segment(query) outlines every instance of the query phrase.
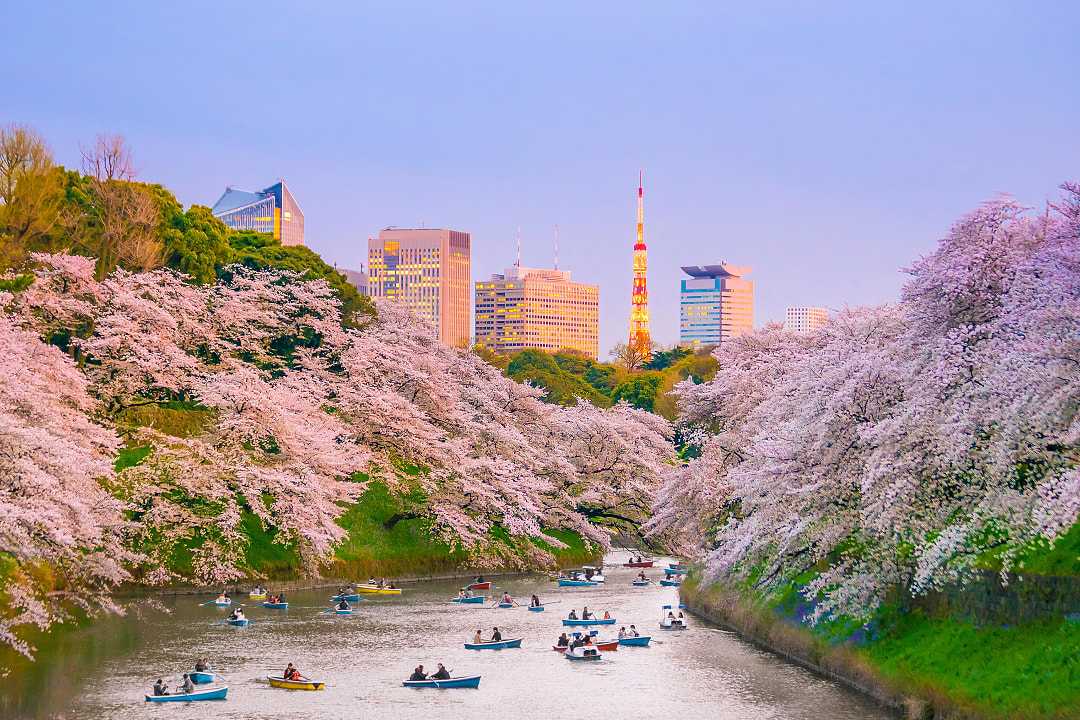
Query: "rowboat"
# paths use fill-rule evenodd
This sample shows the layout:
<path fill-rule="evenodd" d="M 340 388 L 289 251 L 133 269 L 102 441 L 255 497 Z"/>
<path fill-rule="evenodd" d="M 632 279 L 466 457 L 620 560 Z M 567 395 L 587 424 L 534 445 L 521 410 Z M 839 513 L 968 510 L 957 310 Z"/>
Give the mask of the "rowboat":
<path fill-rule="evenodd" d="M 519 638 L 492 642 L 472 643 L 464 643 L 465 649 L 476 650 L 491 649 L 496 650 L 514 648 L 520 648 L 523 638 Z"/>
<path fill-rule="evenodd" d="M 685 630 L 689 628 L 684 620 L 665 618 L 660 621 L 660 629 L 671 631 L 676 630 Z"/>
<path fill-rule="evenodd" d="M 626 646 L 638 646 L 643 647 L 648 646 L 652 636 L 636 636 L 634 637 L 624 637 L 619 639 L 619 644 Z"/>
<path fill-rule="evenodd" d="M 482 582 L 475 582 L 468 585 L 466 589 L 473 590 L 485 590 L 490 589 L 492 585 L 491 581 L 484 581 Z"/>
<path fill-rule="evenodd" d="M 249 599 L 254 600 L 264 600 L 269 596 L 265 593 L 261 593 L 251 592 L 249 594 Z"/>
<path fill-rule="evenodd" d="M 594 642 L 596 647 L 603 652 L 617 651 L 619 643 L 618 639 L 611 640 Z"/>
<path fill-rule="evenodd" d="M 350 615 L 354 613 L 352 608 L 345 609 L 341 609 L 335 608 L 334 613 L 338 615 Z"/>
<path fill-rule="evenodd" d="M 209 684 L 213 683 L 215 676 L 212 672 L 208 672 L 195 671 L 193 672 L 187 673 L 194 684 Z"/>
<path fill-rule="evenodd" d="M 680 587 L 682 583 L 678 580 L 665 579 L 660 579 L 659 583 L 661 586 L 670 587 Z"/>
<path fill-rule="evenodd" d="M 274 603 L 268 602 L 263 602 L 262 607 L 269 609 L 288 609 L 288 602 L 278 602 Z"/>
<path fill-rule="evenodd" d="M 198 690 L 188 693 L 182 693 L 158 696 L 149 694 L 145 695 L 146 702 L 185 702 L 211 700 L 225 700 L 228 690 L 228 686 L 221 686 Z"/>
<path fill-rule="evenodd" d="M 272 687 L 294 690 L 310 690 L 308 691 L 323 690 L 325 687 L 325 682 L 312 680 L 287 680 L 282 677 L 268 676 L 267 680 Z"/>
<path fill-rule="evenodd" d="M 250 624 L 250 620 L 246 618 L 240 619 L 228 619 L 226 622 L 230 625 L 238 627 L 245 627 Z"/>
<path fill-rule="evenodd" d="M 543 612 L 545 609 L 543 605 L 534 606 L 530 605 L 528 608 L 529 611 L 534 612 Z"/>
<path fill-rule="evenodd" d="M 679 576 L 686 575 L 688 571 L 686 568 L 665 568 L 664 572 L 666 576 Z"/>
<path fill-rule="evenodd" d="M 593 586 L 599 585 L 597 582 L 586 580 L 577 580 L 565 578 L 558 578 L 558 587 L 570 587 Z"/>
<path fill-rule="evenodd" d="M 223 600 L 214 599 L 213 604 L 220 607 L 226 607 L 232 605 L 232 601 L 230 598 L 226 598 Z"/>
<path fill-rule="evenodd" d="M 501 602 L 497 604 L 499 608 L 501 608 L 506 609 L 514 607 L 514 605 L 511 601 L 510 603 L 505 602 Z"/>
<path fill-rule="evenodd" d="M 582 661 L 598 661 L 602 659 L 601 652 L 594 646 L 580 646 L 573 649 L 569 649 L 562 654 L 567 660 Z"/>
<path fill-rule="evenodd" d="M 655 561 L 651 560 L 646 561 L 642 561 L 638 562 L 631 561 L 623 564 L 623 567 L 632 568 L 646 568 L 653 567 Z"/>
<path fill-rule="evenodd" d="M 461 604 L 480 604 L 486 602 L 486 597 L 482 596 L 463 597 L 453 598 L 450 602 Z"/>
<path fill-rule="evenodd" d="M 565 626 L 577 626 L 600 625 L 612 625 L 616 623 L 616 618 L 609 618 L 605 619 L 597 618 L 585 620 L 586 619 L 574 619 L 564 618 L 561 623 Z"/>
<path fill-rule="evenodd" d="M 331 596 L 331 600 L 335 602 L 339 602 L 342 600 L 349 602 L 359 602 L 361 599 L 359 594 L 353 593 L 351 594 L 340 594 Z"/>
<path fill-rule="evenodd" d="M 357 586 L 358 592 L 362 593 L 371 594 L 400 595 L 403 591 L 399 588 L 380 587 L 376 585 L 368 585 L 366 584 Z"/>
<path fill-rule="evenodd" d="M 441 689 L 458 688 L 478 688 L 480 682 L 481 676 L 464 677 L 452 678 L 444 680 L 419 680 L 415 681 L 407 680 L 402 683 L 404 687 L 423 688 L 437 688 Z"/>
<path fill-rule="evenodd" d="M 632 581 L 632 587 L 647 587 L 652 583 L 648 580 L 639 580 L 641 579 Z"/>

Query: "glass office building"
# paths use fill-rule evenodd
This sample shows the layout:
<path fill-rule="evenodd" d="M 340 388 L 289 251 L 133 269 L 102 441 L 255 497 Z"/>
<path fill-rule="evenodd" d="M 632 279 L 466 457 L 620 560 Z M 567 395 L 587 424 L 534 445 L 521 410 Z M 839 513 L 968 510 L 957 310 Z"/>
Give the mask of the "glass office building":
<path fill-rule="evenodd" d="M 270 234 L 286 246 L 304 245 L 304 214 L 283 179 L 276 183 L 260 191 L 247 191 L 229 186 L 212 208 L 212 214 L 233 229 L 255 231 Z"/>
<path fill-rule="evenodd" d="M 681 280 L 680 309 L 680 345 L 694 347 L 718 345 L 724 341 L 749 332 L 753 329 L 753 282 L 742 277 L 751 272 L 751 268 L 722 263 L 708 266 L 686 266 L 681 269 L 691 278 Z"/>

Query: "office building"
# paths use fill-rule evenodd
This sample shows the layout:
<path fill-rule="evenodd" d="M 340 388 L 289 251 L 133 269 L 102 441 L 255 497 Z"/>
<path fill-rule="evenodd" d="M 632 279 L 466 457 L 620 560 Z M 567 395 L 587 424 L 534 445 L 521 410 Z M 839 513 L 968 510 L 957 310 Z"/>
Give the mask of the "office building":
<path fill-rule="evenodd" d="M 414 229 L 386 228 L 368 242 L 368 295 L 375 298 L 388 298 L 403 303 L 418 317 L 432 325 L 443 343 L 457 347 L 467 347 L 470 339 L 471 242 L 470 233 L 446 229 Z"/>
<path fill-rule="evenodd" d="M 681 268 L 690 278 L 681 280 L 680 316 L 680 344 L 695 347 L 718 344 L 751 331 L 753 327 L 753 281 L 743 277 L 751 272 L 751 268 L 737 266 L 722 262 L 714 265 L 700 266 L 685 266 Z"/>
<path fill-rule="evenodd" d="M 345 276 L 349 283 L 353 285 L 358 290 L 361 295 L 368 295 L 368 277 L 366 272 L 348 269 L 338 269 Z"/>
<path fill-rule="evenodd" d="M 570 273 L 565 271 L 522 267 L 518 264 L 475 285 L 475 334 L 477 343 L 499 353 L 511 353 L 526 349 L 538 349 L 551 352 L 567 349 L 578 351 L 593 359 L 598 357 L 599 286 L 572 281 Z"/>
<path fill-rule="evenodd" d="M 827 323 L 830 315 L 825 308 L 800 306 L 786 308 L 785 329 L 796 332 L 803 333 L 811 332 Z"/>
<path fill-rule="evenodd" d="M 212 208 L 212 214 L 230 227 L 237 230 L 250 230 L 270 234 L 285 246 L 304 245 L 304 214 L 283 179 L 276 183 L 260 191 L 247 191 L 229 186 Z"/>

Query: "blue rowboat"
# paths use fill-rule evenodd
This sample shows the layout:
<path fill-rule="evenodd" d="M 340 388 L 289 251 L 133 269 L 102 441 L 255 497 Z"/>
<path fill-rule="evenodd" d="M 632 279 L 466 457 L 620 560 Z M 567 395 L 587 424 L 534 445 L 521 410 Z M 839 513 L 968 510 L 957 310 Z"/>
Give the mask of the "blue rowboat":
<path fill-rule="evenodd" d="M 572 587 L 595 586 L 599 584 L 597 582 L 586 580 L 573 580 L 565 578 L 560 578 L 558 581 L 558 587 Z"/>
<path fill-rule="evenodd" d="M 625 646 L 648 646 L 652 636 L 638 636 L 636 637 L 625 637 L 619 639 L 619 644 Z"/>
<path fill-rule="evenodd" d="M 459 604 L 480 604 L 485 602 L 486 598 L 483 596 L 472 596 L 474 597 L 456 598 L 452 599 L 451 602 Z"/>
<path fill-rule="evenodd" d="M 681 568 L 677 569 L 673 568 L 668 568 L 664 570 L 666 576 L 681 576 L 687 574 L 687 570 Z"/>
<path fill-rule="evenodd" d="M 499 608 L 501 608 L 505 609 L 514 607 L 513 603 L 500 602 L 498 605 Z"/>
<path fill-rule="evenodd" d="M 632 586 L 637 587 L 646 587 L 650 585 L 650 581 L 646 580 L 635 580 L 632 582 Z"/>
<path fill-rule="evenodd" d="M 182 693 L 158 696 L 149 694 L 145 695 L 146 702 L 185 702 L 209 700 L 225 700 L 228 689 L 227 685 L 215 688 L 210 688 L 199 691 L 199 690 L 189 693 Z"/>
<path fill-rule="evenodd" d="M 465 649 L 476 650 L 491 649 L 496 650 L 501 649 L 520 648 L 522 642 L 522 638 L 504 640 L 495 642 L 469 643 L 464 644 Z"/>
<path fill-rule="evenodd" d="M 215 678 L 214 672 L 203 672 L 195 671 L 188 674 L 194 684 L 209 684 L 213 682 Z"/>
<path fill-rule="evenodd" d="M 565 626 L 577 626 L 600 625 L 612 625 L 616 623 L 616 618 L 600 619 L 591 619 L 587 620 L 579 619 L 568 619 L 564 618 L 561 623 Z"/>
<path fill-rule="evenodd" d="M 279 602 L 275 603 L 265 602 L 261 606 L 268 609 L 288 609 L 288 602 Z"/>
<path fill-rule="evenodd" d="M 230 625 L 238 627 L 246 627 L 250 624 L 250 620 L 246 618 L 241 619 L 228 619 L 226 622 Z"/>
<path fill-rule="evenodd" d="M 671 587 L 680 587 L 682 583 L 678 580 L 663 579 L 659 581 L 660 586 Z"/>
<path fill-rule="evenodd" d="M 545 609 L 543 605 L 538 605 L 540 606 L 530 606 L 529 605 L 528 610 L 532 612 L 543 612 Z"/>
<path fill-rule="evenodd" d="M 334 608 L 334 613 L 338 615 L 349 615 L 353 614 L 353 609 L 349 608 L 350 609 L 338 609 Z"/>
<path fill-rule="evenodd" d="M 331 597 L 331 601 L 339 602 L 343 599 L 349 602 L 358 602 L 362 599 L 359 594 L 339 594 Z"/>
<path fill-rule="evenodd" d="M 413 681 L 407 680 L 402 683 L 404 687 L 423 688 L 437 688 L 441 689 L 456 688 L 478 688 L 480 682 L 481 676 L 452 678 L 444 680 L 423 680 Z"/>
<path fill-rule="evenodd" d="M 222 607 L 229 607 L 232 603 L 231 599 L 227 599 L 223 601 L 214 600 L 213 603 L 215 606 Z"/>

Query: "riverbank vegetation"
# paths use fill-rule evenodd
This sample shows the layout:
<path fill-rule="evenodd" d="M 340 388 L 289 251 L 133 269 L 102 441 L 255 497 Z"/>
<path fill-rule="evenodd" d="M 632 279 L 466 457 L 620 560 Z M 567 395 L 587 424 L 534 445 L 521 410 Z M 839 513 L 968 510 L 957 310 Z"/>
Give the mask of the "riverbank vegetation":
<path fill-rule="evenodd" d="M 716 352 L 720 368 L 712 381 L 677 386 L 681 436 L 695 439 L 701 454 L 669 477 L 659 495 L 649 532 L 703 560 L 703 581 L 726 593 L 733 586 L 766 609 L 764 626 L 751 624 L 750 635 L 769 635 L 774 619 L 791 632 L 810 632 L 824 644 L 856 637 L 869 642 L 857 655 L 877 676 L 915 689 L 938 705 L 984 717 L 1067 716 L 1076 709 L 1079 666 L 1076 617 L 1060 604 L 1018 594 L 1002 610 L 1013 614 L 979 626 L 963 615 L 936 612 L 922 601 L 949 592 L 952 606 L 970 605 L 963 593 L 997 573 L 992 594 L 1045 575 L 1047 594 L 1076 588 L 1080 505 L 1080 186 L 1066 184 L 1062 200 L 1035 214 L 1006 198 L 989 202 L 956 224 L 934 252 L 912 264 L 901 298 L 890 306 L 844 310 L 817 332 L 797 336 L 773 325 L 730 342 Z"/>

